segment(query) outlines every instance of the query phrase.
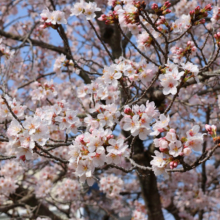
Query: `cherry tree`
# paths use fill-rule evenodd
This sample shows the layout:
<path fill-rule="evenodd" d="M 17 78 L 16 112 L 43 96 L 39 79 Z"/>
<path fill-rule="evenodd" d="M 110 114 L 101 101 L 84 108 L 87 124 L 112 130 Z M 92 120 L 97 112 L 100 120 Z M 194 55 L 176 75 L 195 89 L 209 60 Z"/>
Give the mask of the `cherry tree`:
<path fill-rule="evenodd" d="M 104 1 L 68 0 L 5 0 L 0 3 L 0 162 L 0 212 L 12 219 L 63 220 L 111 219 L 156 220 L 170 219 L 185 220 L 220 219 L 219 199 L 220 191 L 220 159 L 219 155 L 220 139 L 218 135 L 220 128 L 218 123 L 220 111 L 220 53 L 220 6 L 217 1 L 207 0 L 176 0 L 166 1 L 108 0 Z"/>

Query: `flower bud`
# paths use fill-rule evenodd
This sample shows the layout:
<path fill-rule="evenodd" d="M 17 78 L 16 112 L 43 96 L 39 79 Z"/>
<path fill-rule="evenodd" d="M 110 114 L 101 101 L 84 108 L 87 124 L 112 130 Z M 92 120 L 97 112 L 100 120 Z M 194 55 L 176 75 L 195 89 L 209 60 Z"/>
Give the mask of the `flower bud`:
<path fill-rule="evenodd" d="M 200 6 L 197 6 L 195 9 L 195 11 L 196 13 L 200 11 Z"/>
<path fill-rule="evenodd" d="M 200 24 L 204 24 L 205 23 L 205 19 L 201 19 L 200 22 Z"/>
<path fill-rule="evenodd" d="M 103 21 L 105 21 L 107 16 L 104 14 L 102 14 L 98 19 L 98 20 Z"/>
<path fill-rule="evenodd" d="M 211 4 L 209 4 L 205 6 L 205 10 L 207 11 L 211 11 L 212 9 L 212 8 Z"/>
<path fill-rule="evenodd" d="M 167 151 L 167 148 L 163 148 L 161 147 L 158 149 L 162 152 Z"/>
<path fill-rule="evenodd" d="M 130 113 L 131 115 L 132 111 L 130 107 L 125 107 L 124 112 L 124 113 L 129 115 Z"/>
<path fill-rule="evenodd" d="M 190 16 L 192 17 L 195 13 L 195 11 L 193 10 L 189 12 Z"/>
<path fill-rule="evenodd" d="M 45 21 L 49 18 L 46 17 L 41 17 L 43 21 Z"/>
<path fill-rule="evenodd" d="M 164 3 L 164 7 L 165 5 L 168 9 L 171 5 L 172 4 L 168 1 L 167 1 Z"/>
<path fill-rule="evenodd" d="M 212 127 L 209 125 L 207 124 L 206 123 L 205 128 L 207 132 L 211 132 L 212 131 Z"/>
<path fill-rule="evenodd" d="M 158 9 L 158 5 L 155 3 L 153 3 L 151 7 L 153 10 L 157 10 Z"/>
<path fill-rule="evenodd" d="M 109 139 L 113 139 L 114 137 L 112 134 L 110 135 L 108 135 L 107 137 L 108 141 Z"/>
<path fill-rule="evenodd" d="M 178 162 L 176 161 L 174 161 L 173 166 L 173 167 L 177 167 L 178 166 Z"/>
<path fill-rule="evenodd" d="M 26 157 L 27 156 L 24 155 L 20 156 L 20 159 L 23 161 L 27 160 L 26 159 Z"/>

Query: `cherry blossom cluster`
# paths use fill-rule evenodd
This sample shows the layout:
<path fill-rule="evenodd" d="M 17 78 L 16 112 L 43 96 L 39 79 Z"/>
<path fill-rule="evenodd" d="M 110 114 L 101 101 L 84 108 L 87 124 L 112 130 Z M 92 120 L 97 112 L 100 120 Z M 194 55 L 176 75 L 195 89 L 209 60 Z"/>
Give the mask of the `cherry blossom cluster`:
<path fill-rule="evenodd" d="M 46 166 L 41 170 L 40 171 L 37 176 L 37 181 L 44 180 L 49 180 L 53 181 L 56 176 L 58 168 L 57 166 Z"/>
<path fill-rule="evenodd" d="M 0 35 L 10 39 L 4 43 L 0 40 L 1 75 L 0 80 L 0 158 L 1 162 L 0 177 L 0 210 L 11 209 L 5 213 L 17 216 L 17 204 L 28 211 L 21 218 L 33 218 L 32 213 L 39 220 L 50 219 L 37 217 L 49 207 L 55 207 L 69 219 L 80 220 L 75 215 L 85 207 L 103 210 L 107 215 L 116 215 L 120 217 L 127 217 L 133 220 L 146 220 L 150 215 L 161 211 L 160 200 L 163 208 L 176 215 L 176 218 L 191 220 L 198 218 L 209 219 L 219 219 L 219 150 L 219 140 L 217 127 L 220 105 L 220 100 L 218 80 L 220 33 L 218 29 L 220 17 L 220 7 L 211 0 L 186 0 L 167 2 L 159 0 L 146 7 L 145 1 L 125 0 L 92 1 L 80 0 L 71 6 L 71 1 L 58 0 L 44 10 L 44 1 L 27 0 L 32 10 L 27 9 L 32 18 L 28 22 L 26 18 L 14 25 L 13 14 L 17 15 L 20 5 L 23 10 L 27 3 L 22 1 L 0 7 L 2 15 Z M 146 183 L 149 179 L 156 189 L 149 193 L 156 193 L 155 201 L 150 201 L 147 192 Z M 55 29 L 61 37 L 57 45 L 52 44 L 49 27 Z M 103 15 L 93 25 L 92 21 L 108 3 L 109 7 Z M 36 210 L 32 207 L 32 202 L 26 201 L 26 195 L 41 205 Z M 39 10 L 42 24 L 39 28 L 35 27 Z M 152 169 L 156 176 L 162 174 L 170 179 L 156 177 L 147 173 Z M 209 134 L 203 139 L 204 135 L 200 130 L 200 126 Z M 99 188 L 91 187 L 95 180 L 99 182 Z M 158 207 L 156 211 L 150 206 L 146 207 L 149 202 Z M 212 158 L 198 169 L 193 168 L 207 160 Z M 119 49 L 115 54 L 115 43 L 121 43 Z M 118 57 L 121 48 L 124 57 Z M 211 3 L 216 5 L 211 13 Z M 9 50 L 8 46 L 16 49 L 16 52 Z M 78 183 L 78 178 L 81 183 L 87 181 L 88 185 Z M 47 212 L 54 216 L 58 213 Z M 53 67 L 53 72 L 47 73 Z M 199 160 L 200 155 L 205 159 Z M 140 139 L 144 142 L 139 145 Z M 199 125 L 194 124 L 195 119 Z"/>
<path fill-rule="evenodd" d="M 173 63 L 169 63 L 165 66 L 168 66 L 163 70 L 161 71 L 165 74 L 161 74 L 159 77 L 160 82 L 163 87 L 163 94 L 166 95 L 170 94 L 175 95 L 177 92 L 177 87 L 183 75 L 186 81 L 192 77 L 196 79 L 197 82 L 199 82 L 198 77 L 199 70 L 197 65 L 195 65 L 188 61 L 187 63 L 181 63 L 180 66 Z M 180 68 L 184 70 L 179 72 L 179 70 Z"/>
<path fill-rule="evenodd" d="M 112 128 L 113 126 L 114 125 L 120 121 L 118 119 L 120 115 L 120 112 L 119 112 L 116 104 L 101 105 L 97 104 L 94 110 L 92 110 L 90 111 L 97 114 L 97 119 L 92 118 L 91 115 L 88 114 L 86 118 L 84 120 L 85 123 L 92 128 Z"/>
<path fill-rule="evenodd" d="M 134 209 L 132 213 L 132 217 L 131 220 L 147 220 L 148 218 L 146 216 L 146 210 L 143 204 L 142 204 L 137 201 L 135 201 L 134 204 Z"/>
<path fill-rule="evenodd" d="M 12 161 L 7 161 L 2 167 L 1 165 L 0 175 L 5 177 L 9 177 L 13 179 L 15 179 L 20 176 L 23 172 L 24 171 L 22 166 L 21 165 L 18 161 L 10 160 Z"/>
<path fill-rule="evenodd" d="M 18 184 L 17 184 L 19 179 L 18 178 L 22 175 L 24 171 L 22 166 L 21 165 L 18 161 L 8 161 L 3 165 L 1 166 L 0 173 L 1 177 L 0 178 L 0 194 L 3 195 L 3 201 L 10 195 L 8 194 L 14 193 L 18 186 Z M 0 203 L 1 205 L 1 201 Z"/>
<path fill-rule="evenodd" d="M 105 100 L 106 104 L 117 103 L 119 96 L 118 86 L 124 86 L 124 81 L 129 78 L 128 84 L 133 81 L 141 81 L 145 85 L 151 82 L 155 75 L 158 69 L 154 64 L 147 64 L 145 59 L 138 63 L 128 60 L 122 57 L 120 57 L 116 62 L 116 64 L 112 64 L 109 66 L 105 66 L 104 68 L 102 77 L 99 77 L 95 80 L 89 85 L 85 85 L 81 86 L 78 90 L 78 98 L 84 98 L 89 94 L 91 98 L 95 100 L 96 102 L 101 100 Z"/>
<path fill-rule="evenodd" d="M 153 3 L 151 7 L 157 15 L 163 15 L 171 13 L 171 10 L 169 9 L 167 9 L 171 7 L 171 3 L 168 1 L 166 1 L 163 6 L 159 8 L 159 6 L 155 3 Z"/>
<path fill-rule="evenodd" d="M 205 126 L 206 130 L 208 133 L 209 134 L 214 138 L 215 136 L 216 138 L 217 127 L 214 125 L 210 125 L 206 124 Z"/>
<path fill-rule="evenodd" d="M 80 189 L 79 182 L 77 180 L 73 180 L 71 179 L 65 178 L 54 187 L 54 190 L 53 188 L 54 193 L 53 193 L 56 199 L 63 202 L 77 201 L 80 195 Z"/>
<path fill-rule="evenodd" d="M 190 214 L 185 211 L 187 209 L 193 209 L 191 210 L 200 209 L 198 210 L 209 209 L 212 205 L 216 206 L 218 202 L 218 199 L 216 199 L 215 190 L 212 193 L 208 192 L 203 192 L 200 187 L 199 189 L 197 182 L 198 183 L 200 177 L 199 173 L 198 173 L 194 171 L 189 171 L 191 172 L 184 173 L 182 174 L 176 173 L 172 176 L 172 180 L 168 185 L 173 189 L 178 189 L 175 194 L 174 197 L 174 202 L 179 209 L 181 213 L 180 212 L 180 216 L 186 216 L 186 219 L 194 219 Z M 207 166 L 207 173 L 211 174 L 207 181 L 207 185 L 208 185 L 213 181 L 211 177 L 213 174 L 216 175 L 212 172 L 218 172 L 214 166 L 210 164 L 210 165 Z M 182 203 L 182 197 L 186 202 Z M 167 195 L 165 196 L 171 197 L 171 195 Z"/>
<path fill-rule="evenodd" d="M 163 124 L 163 128 L 161 128 L 157 129 L 157 133 L 153 134 L 158 135 L 163 132 L 167 132 L 165 137 L 160 138 L 158 139 L 154 139 L 154 141 L 155 147 L 159 148 L 160 152 L 159 151 L 155 151 L 155 156 L 153 156 L 153 160 L 150 162 L 155 175 L 165 174 L 165 169 L 169 163 L 170 168 L 172 169 L 178 166 L 179 162 L 179 156 L 187 156 L 191 154 L 192 150 L 197 151 L 202 151 L 203 137 L 204 134 L 199 133 L 200 127 L 196 125 L 186 133 L 186 137 L 179 138 L 174 129 L 170 129 L 168 124 L 168 120 L 164 118 L 165 120 L 160 119 L 162 120 L 156 122 L 155 127 L 158 127 L 159 124 Z"/>
<path fill-rule="evenodd" d="M 146 6 L 146 4 L 143 0 L 142 2 L 138 1 L 118 1 L 114 2 L 113 0 L 112 4 L 114 8 L 114 11 L 110 11 L 107 15 L 103 14 L 99 18 L 99 20 L 103 21 L 107 24 L 119 23 L 123 31 L 127 31 L 127 30 L 131 31 L 132 34 L 137 35 L 138 35 L 141 30 L 141 28 L 140 21 L 146 24 L 147 22 L 140 16 L 142 11 Z M 149 36 L 148 44 L 150 45 L 152 39 Z M 152 29 L 154 35 L 156 34 L 155 30 Z M 145 37 L 145 41 L 146 43 L 146 39 Z"/>
<path fill-rule="evenodd" d="M 212 24 L 216 24 L 220 19 L 220 8 L 218 6 L 214 6 L 213 9 L 213 14 L 211 19 L 212 23 Z"/>
<path fill-rule="evenodd" d="M 198 6 L 198 1 L 196 0 L 189 1 L 185 0 L 182 0 L 180 1 L 174 6 L 175 10 L 175 14 L 178 18 L 179 17 L 183 14 L 185 14 L 189 12 L 192 8 L 196 8 L 197 4 Z"/>
<path fill-rule="evenodd" d="M 88 3 L 83 0 L 80 0 L 80 2 L 75 3 L 73 7 L 71 8 L 71 12 L 70 16 L 78 16 L 82 14 L 84 14 L 85 15 L 87 20 L 91 20 L 96 17 L 96 16 L 95 12 L 98 11 L 102 11 L 100 10 L 102 9 L 97 7 L 97 3 L 93 2 L 88 2 Z"/>
<path fill-rule="evenodd" d="M 33 181 L 35 183 L 35 187 L 34 187 L 36 195 L 39 198 L 43 198 L 50 194 L 53 187 L 53 182 L 59 169 L 58 169 L 59 167 L 55 165 L 56 166 L 46 166 L 39 172 L 34 176 Z"/>
<path fill-rule="evenodd" d="M 182 14 L 176 21 L 171 24 L 166 20 L 164 16 L 172 11 L 170 9 L 171 3 L 167 1 L 161 8 L 154 2 L 151 7 L 155 12 L 158 16 L 156 24 L 158 31 L 156 31 L 152 27 L 148 22 L 152 22 L 155 20 L 151 14 L 149 14 L 149 18 L 146 19 L 141 13 L 141 12 L 146 6 L 144 2 L 142 3 L 134 1 L 126 1 L 121 4 L 123 2 L 115 1 L 110 1 L 109 3 L 114 9 L 114 11 L 109 12 L 108 15 L 103 14 L 98 20 L 105 21 L 106 24 L 119 23 L 121 27 L 124 31 L 129 30 L 133 34 L 137 36 L 138 48 L 147 50 L 148 47 L 150 47 L 153 41 L 152 36 L 150 36 L 148 32 L 144 31 L 140 34 L 141 28 L 140 21 L 147 27 L 148 27 L 150 32 L 155 39 L 159 40 L 159 36 L 160 36 L 159 31 L 167 32 L 162 24 L 164 24 L 169 30 L 175 33 L 184 31 L 191 27 L 191 25 L 197 25 L 205 22 L 204 18 L 206 18 L 209 12 L 212 8 L 210 4 L 206 5 L 202 10 L 198 5 L 194 10 L 190 11 L 190 14 Z M 195 1 L 192 1 L 192 3 L 185 3 L 194 7 L 196 6 Z"/>
<path fill-rule="evenodd" d="M 192 170 L 186 173 L 173 173 L 171 178 L 166 180 L 162 183 L 158 183 L 158 187 L 161 193 L 161 201 L 164 208 L 166 208 L 173 202 L 179 211 L 178 215 L 182 218 L 192 220 L 195 218 L 185 210 L 191 209 L 193 210 L 197 209 L 199 210 L 208 209 L 214 205 L 215 207 L 218 202 L 215 192 L 209 193 L 211 192 L 203 192 L 197 183 L 200 182 L 200 173 L 196 172 L 196 170 Z M 207 181 L 207 186 L 213 181 L 213 177 L 218 173 L 219 167 L 217 170 L 213 165 L 209 164 L 206 169 L 207 173 L 209 173 Z M 175 193 L 172 192 L 175 191 Z"/>
<path fill-rule="evenodd" d="M 46 124 L 42 122 L 40 118 L 38 117 L 34 117 L 29 116 L 25 120 L 23 125 L 19 123 L 16 119 L 13 119 L 9 127 L 8 126 L 7 134 L 9 138 L 10 141 L 7 146 L 11 148 L 11 153 L 17 157 L 23 160 L 27 160 L 32 159 L 33 150 L 35 147 L 35 141 L 40 144 L 44 145 L 49 138 L 49 130 Z"/>
<path fill-rule="evenodd" d="M 96 167 L 102 167 L 105 163 L 110 164 L 120 164 L 123 157 L 127 157 L 129 155 L 128 146 L 124 142 L 124 140 L 120 138 L 116 140 L 112 134 L 112 131 L 108 129 L 104 131 L 103 127 L 98 129 L 91 129 L 91 132 L 87 132 L 81 135 L 78 135 L 69 148 L 70 148 L 69 156 L 70 154 L 70 162 L 74 164 L 77 176 L 79 176 L 81 181 L 87 180 L 87 184 L 91 185 L 94 183 L 94 179 L 92 175 Z"/>
<path fill-rule="evenodd" d="M 208 12 L 212 10 L 212 8 L 211 4 L 208 4 L 203 8 L 201 10 L 200 6 L 197 6 L 194 10 L 190 11 L 190 15 L 192 19 L 192 23 L 195 25 L 201 24 L 205 23 L 205 19 L 208 15 Z"/>
<path fill-rule="evenodd" d="M 172 29 L 174 33 L 183 32 L 190 28 L 191 24 L 191 17 L 188 13 L 188 15 L 183 14 L 183 15 L 172 23 Z"/>
<path fill-rule="evenodd" d="M 41 21 L 45 23 L 42 26 L 41 24 L 41 28 L 44 28 L 51 27 L 55 28 L 56 25 L 65 24 L 67 24 L 67 21 L 65 17 L 65 13 L 61 11 L 56 11 L 50 12 L 48 8 L 44 9 L 40 15 L 41 17 Z"/>
<path fill-rule="evenodd" d="M 139 16 L 140 15 L 142 10 L 146 7 L 146 4 L 143 2 L 137 1 L 139 2 L 134 1 L 130 1 L 130 2 L 127 1 L 123 6 L 119 5 L 114 8 L 114 11 L 116 11 L 118 15 L 118 20 L 122 28 L 122 29 L 126 29 L 126 26 L 133 32 L 132 30 L 137 28 L 134 27 L 137 26 L 139 22 L 140 19 Z"/>
<path fill-rule="evenodd" d="M 145 51 L 146 53 L 148 49 L 149 51 L 149 48 L 151 45 L 153 41 L 152 37 L 145 31 L 144 30 L 141 34 L 137 35 L 137 44 L 139 49 Z M 156 32 L 153 32 L 153 36 L 156 37 L 157 37 L 157 36 Z"/>
<path fill-rule="evenodd" d="M 80 120 L 77 116 L 77 112 L 70 109 L 67 103 L 62 101 L 52 106 L 46 106 L 42 108 L 37 109 L 36 114 L 32 116 L 26 116 L 26 117 L 22 124 L 21 122 L 14 118 L 12 120 L 8 128 L 7 133 L 10 141 L 7 146 L 11 149 L 11 153 L 19 158 L 19 157 L 23 160 L 28 160 L 32 158 L 33 150 L 37 144 L 44 146 L 49 139 L 51 134 L 59 128 L 61 131 L 65 131 L 68 133 L 78 133 L 78 128 L 81 124 Z"/>
<path fill-rule="evenodd" d="M 10 50 L 10 48 L 3 45 L 3 40 L 4 39 L 0 38 L 0 57 L 3 56 L 9 61 L 10 59 L 11 61 L 14 56 L 15 52 L 14 50 Z"/>
<path fill-rule="evenodd" d="M 6 197 L 15 192 L 16 188 L 18 188 L 18 185 L 17 185 L 15 180 L 10 177 L 0 177 L 0 194 L 6 196 Z"/>
<path fill-rule="evenodd" d="M 35 191 L 37 198 L 44 198 L 49 195 L 53 186 L 53 184 L 51 180 L 45 180 L 41 181 L 38 181 L 35 187 Z"/>
<path fill-rule="evenodd" d="M 99 187 L 100 185 L 100 190 L 104 192 L 108 198 L 114 199 L 120 197 L 120 192 L 122 192 L 124 184 L 123 180 L 120 178 L 112 174 L 101 178 L 100 180 Z"/>
<path fill-rule="evenodd" d="M 125 106 L 124 113 L 124 117 L 122 120 L 122 126 L 125 131 L 130 131 L 133 136 L 137 136 L 138 135 L 141 140 L 146 140 L 147 136 L 151 133 L 151 128 L 150 123 L 151 123 L 153 119 L 157 119 L 159 113 L 155 106 L 154 102 L 147 102 L 146 105 L 133 105 L 132 108 Z"/>
<path fill-rule="evenodd" d="M 217 32 L 214 36 L 214 37 L 216 40 L 217 45 L 220 46 L 220 32 Z"/>
<path fill-rule="evenodd" d="M 5 101 L 1 96 L 0 99 L 0 121 L 8 120 L 12 120 L 13 118 L 13 116 L 8 107 L 7 104 L 11 107 L 11 110 L 16 117 L 20 119 L 24 117 L 24 112 L 26 108 L 26 106 L 20 104 L 15 98 L 13 99 L 10 97 L 6 95 L 5 97 Z"/>
<path fill-rule="evenodd" d="M 124 30 L 129 29 L 133 34 L 137 35 L 140 29 L 140 25 L 139 24 L 141 11 L 146 7 L 146 3 L 143 1 L 144 2 L 136 1 L 110 1 L 109 4 L 110 5 L 114 8 L 114 11 L 108 13 L 108 15 L 103 14 L 99 19 L 99 20 L 103 21 L 107 24 L 120 23 L 122 29 Z"/>
<path fill-rule="evenodd" d="M 62 70 L 62 67 L 66 67 L 68 71 L 74 72 L 73 71 L 77 74 L 79 74 L 80 70 L 77 68 L 75 66 L 72 60 L 68 60 L 64 54 L 62 54 L 58 56 L 55 61 L 53 69 L 57 74 L 60 74 Z"/>
<path fill-rule="evenodd" d="M 188 57 L 194 55 L 195 55 L 197 49 L 196 48 L 193 42 L 192 41 L 188 41 L 187 44 L 186 48 L 182 48 L 177 46 L 172 47 L 171 50 L 171 51 L 173 55 L 173 62 L 175 63 L 179 63 L 183 61 L 182 57 Z"/>
<path fill-rule="evenodd" d="M 35 100 L 45 100 L 46 98 L 51 99 L 49 98 L 53 98 L 57 95 L 57 91 L 55 90 L 55 86 L 53 82 L 53 80 L 49 81 L 45 81 L 44 83 L 35 82 L 34 85 L 36 87 L 38 87 L 36 89 L 32 90 L 30 94 L 31 94 L 33 102 Z"/>

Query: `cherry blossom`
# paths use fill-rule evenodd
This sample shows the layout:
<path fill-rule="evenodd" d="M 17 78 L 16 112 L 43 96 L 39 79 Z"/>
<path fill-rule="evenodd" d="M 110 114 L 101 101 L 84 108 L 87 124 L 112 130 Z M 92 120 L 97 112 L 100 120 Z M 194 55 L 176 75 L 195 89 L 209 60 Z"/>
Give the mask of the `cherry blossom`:
<path fill-rule="evenodd" d="M 220 110 L 219 67 L 220 56 L 219 5 L 211 0 L 201 1 L 192 0 L 174 1 L 170 2 L 125 0 L 91 1 L 80 0 L 74 1 L 9 1 L 0 6 L 1 19 L 0 46 L 0 210 L 3 214 L 16 219 L 58 219 L 62 218 L 80 220 L 104 218 L 153 219 L 166 219 L 169 214 L 176 219 L 219 219 L 219 175 L 220 168 L 219 146 L 220 140 L 218 126 Z M 21 8 L 25 16 L 20 16 Z"/>

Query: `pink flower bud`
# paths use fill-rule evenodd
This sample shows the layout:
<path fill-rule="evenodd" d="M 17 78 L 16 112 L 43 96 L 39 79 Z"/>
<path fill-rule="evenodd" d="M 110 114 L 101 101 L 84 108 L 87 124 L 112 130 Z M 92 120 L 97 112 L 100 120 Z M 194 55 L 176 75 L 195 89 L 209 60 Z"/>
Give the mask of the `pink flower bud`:
<path fill-rule="evenodd" d="M 194 45 L 191 49 L 193 52 L 197 50 L 197 49 Z"/>
<path fill-rule="evenodd" d="M 173 164 L 173 167 L 177 167 L 178 166 L 178 162 L 175 161 Z"/>
<path fill-rule="evenodd" d="M 124 110 L 124 113 L 127 114 L 131 114 L 132 112 L 131 108 L 130 107 L 126 107 Z"/>
<path fill-rule="evenodd" d="M 107 16 L 104 14 L 102 14 L 98 19 L 98 20 L 103 21 L 105 21 Z"/>
<path fill-rule="evenodd" d="M 193 16 L 195 13 L 195 11 L 193 10 L 189 12 L 190 16 Z"/>
<path fill-rule="evenodd" d="M 205 10 L 207 11 L 211 11 L 212 9 L 212 8 L 211 4 L 209 4 L 205 6 Z"/>
<path fill-rule="evenodd" d="M 107 137 L 108 141 L 109 139 L 113 139 L 114 137 L 112 134 L 110 135 L 108 135 Z"/>
<path fill-rule="evenodd" d="M 159 150 L 162 152 L 166 151 L 168 149 L 160 147 Z"/>
<path fill-rule="evenodd" d="M 158 9 L 158 5 L 155 3 L 153 3 L 151 7 L 153 10 L 157 10 Z"/>
<path fill-rule="evenodd" d="M 205 19 L 201 19 L 200 22 L 200 24 L 204 24 L 205 23 Z"/>
<path fill-rule="evenodd" d="M 27 160 L 26 159 L 26 157 L 27 156 L 24 155 L 20 156 L 20 159 L 23 161 Z"/>
<path fill-rule="evenodd" d="M 197 6 L 195 9 L 195 11 L 200 11 L 200 6 Z"/>
<path fill-rule="evenodd" d="M 43 21 L 45 21 L 49 18 L 46 17 L 41 17 Z"/>
<path fill-rule="evenodd" d="M 47 26 L 51 26 L 53 24 L 51 22 L 47 22 L 45 23 Z"/>
<path fill-rule="evenodd" d="M 166 14 L 171 13 L 171 11 L 172 10 L 168 9 L 166 10 Z"/>
<path fill-rule="evenodd" d="M 212 131 L 212 127 L 209 125 L 207 124 L 206 123 L 205 128 L 207 132 L 211 132 Z"/>
<path fill-rule="evenodd" d="M 81 136 L 78 136 L 80 142 L 83 143 L 84 143 L 84 135 L 79 135 Z"/>
<path fill-rule="evenodd" d="M 40 28 L 43 29 L 47 28 L 47 26 L 45 22 L 44 24 L 40 25 Z"/>
<path fill-rule="evenodd" d="M 169 8 L 171 5 L 172 4 L 168 1 L 167 0 L 164 4 L 165 7 L 166 5 L 166 8 Z"/>

